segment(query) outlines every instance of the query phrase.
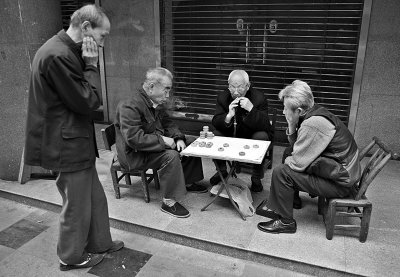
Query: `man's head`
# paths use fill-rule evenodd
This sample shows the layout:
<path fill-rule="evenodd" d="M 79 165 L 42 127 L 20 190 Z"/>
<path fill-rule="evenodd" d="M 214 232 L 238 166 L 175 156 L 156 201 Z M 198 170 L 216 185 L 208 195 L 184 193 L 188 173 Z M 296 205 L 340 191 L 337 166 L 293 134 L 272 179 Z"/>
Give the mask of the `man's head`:
<path fill-rule="evenodd" d="M 161 67 L 157 67 L 159 68 L 155 68 L 149 69 L 146 73 L 146 78 L 143 84 L 143 88 L 146 92 L 150 99 L 157 105 L 166 103 L 170 95 L 169 94 L 172 87 L 173 76 L 170 71 Z"/>
<path fill-rule="evenodd" d="M 295 80 L 291 84 L 287 86 L 279 92 L 279 99 L 284 102 L 284 110 L 283 112 L 288 119 L 289 116 L 289 119 L 293 118 L 298 120 L 298 116 L 299 117 L 305 114 L 308 110 L 314 106 L 314 98 L 311 89 L 307 83 L 299 80 Z"/>
<path fill-rule="evenodd" d="M 89 4 L 82 7 L 74 12 L 71 17 L 70 26 L 68 31 L 74 32 L 73 38 L 76 42 L 80 42 L 84 37 L 88 36 L 93 38 L 96 42 L 98 46 L 104 46 L 104 41 L 105 37 L 109 34 L 110 30 L 110 22 L 103 9 L 93 4 Z"/>
<path fill-rule="evenodd" d="M 228 78 L 228 88 L 233 98 L 235 99 L 239 97 L 245 96 L 250 86 L 249 77 L 245 70 L 233 70 L 230 74 Z"/>

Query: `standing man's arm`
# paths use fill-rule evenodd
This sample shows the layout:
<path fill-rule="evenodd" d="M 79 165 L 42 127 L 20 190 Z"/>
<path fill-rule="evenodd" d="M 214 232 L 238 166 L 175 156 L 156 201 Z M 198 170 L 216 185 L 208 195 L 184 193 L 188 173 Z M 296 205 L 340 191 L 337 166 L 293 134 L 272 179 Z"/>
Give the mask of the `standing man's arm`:
<path fill-rule="evenodd" d="M 99 71 L 97 67 L 98 55 L 97 43 L 92 38 L 84 38 L 82 46 L 82 56 L 86 64 L 85 69 L 81 70 L 79 61 L 73 60 L 76 57 L 66 57 L 60 56 L 54 57 L 52 61 L 50 61 L 48 69 L 46 73 L 47 77 L 54 89 L 62 100 L 65 105 L 74 112 L 80 114 L 89 114 L 100 106 L 101 100 L 101 84 Z"/>

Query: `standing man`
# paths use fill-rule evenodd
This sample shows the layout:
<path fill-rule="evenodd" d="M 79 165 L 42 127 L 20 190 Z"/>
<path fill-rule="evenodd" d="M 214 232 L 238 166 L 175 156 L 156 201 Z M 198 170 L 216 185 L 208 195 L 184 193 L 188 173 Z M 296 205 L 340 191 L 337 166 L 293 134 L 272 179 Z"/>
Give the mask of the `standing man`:
<path fill-rule="evenodd" d="M 99 107 L 101 100 L 101 88 L 99 71 L 97 67 L 98 59 L 98 46 L 103 46 L 105 37 L 110 33 L 110 22 L 102 9 L 94 5 L 86 5 L 73 13 L 69 27 L 66 32 L 62 30 L 46 42 L 37 52 L 32 63 L 32 70 L 30 78 L 26 131 L 25 164 L 42 167 L 59 172 L 56 183 L 63 200 L 62 210 L 60 216 L 59 236 L 57 250 L 60 261 L 60 270 L 65 271 L 70 269 L 91 267 L 101 262 L 105 253 L 117 251 L 124 246 L 123 241 L 111 241 L 107 201 L 95 167 L 95 161 L 98 154 L 91 112 Z"/>
<path fill-rule="evenodd" d="M 228 80 L 228 88 L 217 96 L 216 111 L 211 123 L 215 127 L 214 134 L 220 136 L 233 137 L 234 135 L 239 138 L 262 140 L 268 140 L 271 127 L 268 115 L 268 103 L 267 99 L 262 92 L 250 87 L 249 76 L 244 70 L 235 70 L 230 73 Z M 264 161 L 259 165 L 254 163 L 251 179 L 251 191 L 256 192 L 261 192 L 263 188 L 261 180 L 264 176 Z M 224 178 L 228 175 L 227 171 L 226 162 L 222 160 L 214 160 L 218 163 Z M 218 171 L 210 180 L 211 185 L 217 185 L 221 180 Z M 234 128 L 236 128 L 236 134 L 234 134 Z"/>
<path fill-rule="evenodd" d="M 187 191 L 198 193 L 208 192 L 207 188 L 196 183 L 204 178 L 201 159 L 193 157 L 180 157 L 179 152 L 185 149 L 187 145 L 191 143 L 172 121 L 168 116 L 164 106 L 167 102 L 172 85 L 173 76 L 171 72 L 164 68 L 159 67 L 148 70 L 142 88 L 132 94 L 131 98 L 119 103 L 117 108 L 115 124 L 118 159 L 123 167 L 129 169 L 156 168 L 158 173 L 163 196 L 161 210 L 166 213 L 176 217 L 184 218 L 190 216 L 189 211 L 176 200 L 182 197 Z"/>
<path fill-rule="evenodd" d="M 283 112 L 288 123 L 287 134 L 289 142 L 293 148 L 291 155 L 285 158 L 284 163 L 274 168 L 272 177 L 268 204 L 258 214 L 271 218 L 271 221 L 258 223 L 258 228 L 262 231 L 272 233 L 295 233 L 297 229 L 296 222 L 293 218 L 293 199 L 295 191 L 303 191 L 316 196 L 323 196 L 327 198 L 346 197 L 351 193 L 353 184 L 359 180 L 361 169 L 360 169 L 358 148 L 351 133 L 340 119 L 323 107 L 314 103 L 313 93 L 307 83 L 296 79 L 292 84 L 285 87 L 279 94 L 279 98 L 284 104 Z"/>

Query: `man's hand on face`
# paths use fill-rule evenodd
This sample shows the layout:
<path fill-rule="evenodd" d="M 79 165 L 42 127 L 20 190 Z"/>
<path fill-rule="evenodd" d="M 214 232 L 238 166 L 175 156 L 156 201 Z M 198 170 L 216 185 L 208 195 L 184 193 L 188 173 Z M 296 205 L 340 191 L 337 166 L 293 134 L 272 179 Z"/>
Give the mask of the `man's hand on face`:
<path fill-rule="evenodd" d="M 82 49 L 82 56 L 87 66 L 88 65 L 92 65 L 97 66 L 99 53 L 98 52 L 98 48 L 97 44 L 93 38 L 87 36 L 83 38 Z"/>
<path fill-rule="evenodd" d="M 174 139 L 172 138 L 167 137 L 163 136 L 161 137 L 163 138 L 165 145 L 166 143 L 166 146 L 172 149 L 174 149 L 178 146 L 175 143 Z"/>
<path fill-rule="evenodd" d="M 178 151 L 180 152 L 186 148 L 186 144 L 185 143 L 183 140 L 178 140 L 176 143 L 177 152 Z"/>
<path fill-rule="evenodd" d="M 236 99 L 240 99 L 239 100 L 240 107 L 244 109 L 249 112 L 251 111 L 254 105 L 252 103 L 248 98 L 244 97 L 240 97 Z"/>

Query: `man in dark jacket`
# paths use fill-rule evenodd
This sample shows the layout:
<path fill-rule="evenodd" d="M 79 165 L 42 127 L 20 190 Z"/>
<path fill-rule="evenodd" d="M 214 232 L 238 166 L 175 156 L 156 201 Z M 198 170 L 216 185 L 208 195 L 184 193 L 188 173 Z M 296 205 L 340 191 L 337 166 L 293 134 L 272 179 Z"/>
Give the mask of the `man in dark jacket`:
<path fill-rule="evenodd" d="M 256 212 L 272 219 L 271 221 L 258 223 L 258 228 L 262 231 L 272 233 L 295 233 L 297 229 L 296 222 L 293 218 L 293 199 L 295 191 L 303 191 L 313 195 L 330 198 L 337 197 L 346 197 L 351 193 L 353 184 L 359 180 L 361 171 L 359 162 L 357 146 L 351 133 L 340 119 L 323 107 L 314 103 L 313 95 L 308 84 L 297 79 L 292 84 L 287 86 L 279 93 L 279 97 L 284 103 L 284 114 L 288 123 L 287 134 L 289 142 L 293 148 L 291 155 L 285 158 L 284 163 L 274 168 L 272 175 L 270 192 L 267 205 Z"/>
<path fill-rule="evenodd" d="M 117 108 L 115 124 L 118 158 L 122 166 L 129 169 L 156 168 L 158 172 L 163 197 L 161 210 L 173 216 L 182 218 L 190 216 L 190 212 L 176 200 L 182 197 L 187 191 L 200 193 L 207 192 L 207 188 L 196 183 L 204 178 L 201 159 L 193 157 L 180 157 L 180 153 L 191 141 L 186 140 L 185 136 L 172 121 L 166 112 L 165 108 L 172 85 L 173 76 L 169 70 L 160 67 L 148 70 L 142 88 L 135 92 L 130 99 L 120 102 Z"/>
<path fill-rule="evenodd" d="M 90 267 L 102 261 L 104 253 L 117 251 L 123 247 L 123 241 L 111 241 L 107 201 L 95 167 L 95 160 L 98 155 L 91 112 L 99 107 L 101 100 L 101 88 L 99 71 L 97 67 L 98 59 L 98 46 L 103 46 L 105 36 L 109 34 L 110 22 L 102 10 L 94 5 L 87 5 L 73 13 L 68 31 L 61 31 L 46 42 L 37 52 L 32 63 L 32 70 L 30 79 L 26 131 L 25 154 L 25 164 L 39 166 L 59 172 L 56 183 L 63 200 L 62 210 L 60 216 L 59 238 L 57 248 L 57 253 L 60 259 L 60 271 Z"/>
<path fill-rule="evenodd" d="M 235 70 L 230 73 L 228 80 L 228 89 L 219 94 L 217 98 L 216 109 L 212 122 L 215 129 L 214 134 L 218 136 L 235 137 L 241 138 L 263 140 L 268 140 L 271 127 L 268 115 L 268 102 L 263 93 L 258 91 L 250 86 L 249 77 L 247 73 L 243 70 Z M 251 179 L 251 190 L 254 192 L 259 192 L 263 190 L 261 180 L 264 176 L 264 161 L 261 165 L 254 164 Z M 224 177 L 228 175 L 227 171 L 226 162 L 222 160 L 214 160 L 218 165 Z M 218 171 L 210 180 L 211 185 L 217 185 L 221 180 Z"/>

